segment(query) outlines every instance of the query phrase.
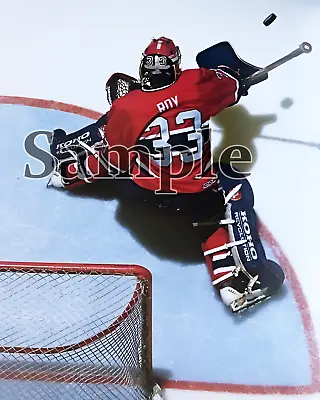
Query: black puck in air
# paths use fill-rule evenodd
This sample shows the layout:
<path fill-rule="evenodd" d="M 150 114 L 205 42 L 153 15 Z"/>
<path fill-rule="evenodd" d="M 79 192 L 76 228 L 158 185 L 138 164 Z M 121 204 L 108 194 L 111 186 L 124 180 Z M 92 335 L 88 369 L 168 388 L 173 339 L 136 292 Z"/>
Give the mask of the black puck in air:
<path fill-rule="evenodd" d="M 264 25 L 267 26 L 271 25 L 275 20 L 277 17 L 277 15 L 273 13 L 269 15 L 263 22 Z"/>

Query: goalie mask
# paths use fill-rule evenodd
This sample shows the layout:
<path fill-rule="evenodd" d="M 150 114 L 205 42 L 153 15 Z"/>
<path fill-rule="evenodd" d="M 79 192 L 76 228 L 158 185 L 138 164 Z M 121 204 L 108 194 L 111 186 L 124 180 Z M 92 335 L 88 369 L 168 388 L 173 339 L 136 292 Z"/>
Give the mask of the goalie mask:
<path fill-rule="evenodd" d="M 157 39 L 153 39 L 144 52 L 140 65 L 139 72 L 142 90 L 147 91 L 153 91 L 165 88 L 173 84 L 178 78 L 181 72 L 180 64 L 181 62 L 181 54 L 178 46 L 176 46 L 172 40 L 164 37 Z"/>

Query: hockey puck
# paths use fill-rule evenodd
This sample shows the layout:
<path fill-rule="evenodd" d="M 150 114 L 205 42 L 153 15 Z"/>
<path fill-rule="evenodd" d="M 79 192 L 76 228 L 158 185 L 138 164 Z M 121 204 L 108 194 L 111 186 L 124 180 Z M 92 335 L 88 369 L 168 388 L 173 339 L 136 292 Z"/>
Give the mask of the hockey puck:
<path fill-rule="evenodd" d="M 277 17 L 277 15 L 273 13 L 269 15 L 263 22 L 264 25 L 267 26 L 271 25 L 275 20 Z"/>

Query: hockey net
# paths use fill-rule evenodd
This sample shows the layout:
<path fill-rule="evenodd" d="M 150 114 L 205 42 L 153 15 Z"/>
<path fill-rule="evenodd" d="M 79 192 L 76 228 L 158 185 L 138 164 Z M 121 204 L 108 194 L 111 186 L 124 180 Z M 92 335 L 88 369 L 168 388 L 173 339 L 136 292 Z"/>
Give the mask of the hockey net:
<path fill-rule="evenodd" d="M 144 267 L 129 265 L 106 265 L 15 263 L 0 263 L 0 313 L 1 317 L 0 362 L 0 390 L 2 398 L 9 400 L 14 399 L 65 399 L 69 400 L 80 399 L 146 399 L 153 398 L 154 381 L 152 376 L 151 331 L 151 274 Z"/>

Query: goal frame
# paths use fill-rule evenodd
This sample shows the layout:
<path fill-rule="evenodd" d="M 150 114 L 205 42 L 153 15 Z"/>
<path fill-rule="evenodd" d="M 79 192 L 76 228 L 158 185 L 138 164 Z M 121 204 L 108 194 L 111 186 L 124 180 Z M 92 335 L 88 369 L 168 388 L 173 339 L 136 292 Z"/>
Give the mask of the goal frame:
<path fill-rule="evenodd" d="M 145 371 L 147 379 L 151 388 L 154 384 L 152 360 L 152 276 L 150 271 L 144 267 L 136 264 L 100 264 L 90 263 L 26 262 L 0 261 L 0 272 L 11 272 L 36 274 L 41 273 L 49 274 L 53 273 L 58 274 L 91 274 L 129 276 L 134 276 L 137 280 L 136 288 L 131 299 L 123 312 L 102 332 L 97 335 L 93 338 L 89 338 L 78 343 L 71 347 L 72 350 L 77 349 L 93 342 L 115 330 L 128 316 L 139 295 L 142 291 L 140 282 L 143 281 L 143 295 L 145 299 L 143 300 L 144 329 L 142 333 L 143 348 L 142 367 Z M 29 380 L 66 383 L 72 383 L 72 378 L 67 374 L 53 372 L 40 374 L 38 371 L 34 373 L 30 370 L 24 374 L 19 373 L 19 380 Z M 32 354 L 38 354 L 44 351 L 48 354 L 58 353 L 70 350 L 70 345 L 67 350 L 62 346 L 49 348 L 14 347 L 2 346 L 0 342 L 0 352 Z M 113 379 L 109 376 L 92 376 L 92 380 L 87 375 L 85 383 L 102 383 L 100 384 L 112 383 Z M 15 375 L 12 371 L 9 376 L 0 365 L 0 379 L 15 379 Z"/>

